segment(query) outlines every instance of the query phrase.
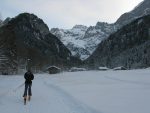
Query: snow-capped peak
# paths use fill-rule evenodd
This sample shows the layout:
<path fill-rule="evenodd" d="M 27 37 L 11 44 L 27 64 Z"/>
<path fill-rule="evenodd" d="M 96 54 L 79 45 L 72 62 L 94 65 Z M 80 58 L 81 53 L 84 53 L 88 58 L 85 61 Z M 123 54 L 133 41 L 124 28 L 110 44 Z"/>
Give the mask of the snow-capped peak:
<path fill-rule="evenodd" d="M 61 29 L 55 28 L 51 29 L 51 33 L 52 33 L 58 37 L 68 48 L 72 53 L 74 56 L 78 56 L 79 58 L 83 60 L 90 56 L 92 53 L 96 48 L 99 43 L 105 38 L 109 36 L 109 34 L 115 31 L 115 29 L 114 25 L 102 22 L 99 22 L 95 25 L 97 26 L 92 26 L 88 27 L 83 25 L 76 25 L 71 29 Z"/>
<path fill-rule="evenodd" d="M 72 30 L 77 29 L 81 30 L 85 30 L 89 27 L 82 25 L 77 25 L 73 26 Z"/>

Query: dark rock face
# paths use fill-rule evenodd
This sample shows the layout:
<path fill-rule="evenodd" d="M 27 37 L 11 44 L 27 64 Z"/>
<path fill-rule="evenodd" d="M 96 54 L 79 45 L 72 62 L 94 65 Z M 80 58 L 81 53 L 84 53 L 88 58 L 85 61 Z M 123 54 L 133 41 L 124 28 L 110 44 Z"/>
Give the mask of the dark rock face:
<path fill-rule="evenodd" d="M 126 13 L 122 15 L 121 16 L 116 22 L 116 24 L 119 24 L 121 26 L 125 25 L 136 19 L 145 15 L 149 15 L 150 13 L 150 0 L 145 0 L 142 2 L 130 12 Z"/>
<path fill-rule="evenodd" d="M 17 68 L 22 66 L 23 64 L 25 68 L 25 66 L 27 62 L 27 59 L 30 59 L 30 64 L 28 64 L 32 67 L 36 67 L 40 69 L 44 67 L 45 66 L 51 65 L 64 66 L 71 65 L 71 52 L 62 44 L 58 38 L 50 33 L 48 28 L 46 24 L 43 21 L 33 14 L 23 13 L 12 19 L 6 24 L 4 25 L 0 28 L 0 39 L 2 55 L 4 55 L 12 62 L 8 62 L 15 67 L 12 68 L 18 69 Z"/>
<path fill-rule="evenodd" d="M 97 49 L 95 51 L 86 61 L 89 65 L 93 67 L 102 66 L 107 66 L 111 68 L 121 66 L 127 67 L 128 69 L 132 68 L 136 68 L 149 67 L 150 65 L 150 22 L 150 15 L 142 17 L 138 19 L 137 19 L 131 23 L 123 27 L 119 30 L 113 34 L 110 35 L 107 39 L 102 41 L 99 45 Z"/>

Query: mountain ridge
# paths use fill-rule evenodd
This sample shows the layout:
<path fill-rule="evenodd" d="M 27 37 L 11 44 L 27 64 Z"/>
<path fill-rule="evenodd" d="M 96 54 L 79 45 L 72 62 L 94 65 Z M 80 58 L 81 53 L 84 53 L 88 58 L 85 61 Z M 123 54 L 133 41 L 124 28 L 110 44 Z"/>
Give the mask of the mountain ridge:
<path fill-rule="evenodd" d="M 85 62 L 90 65 L 90 66 L 95 68 L 99 66 L 106 66 L 112 68 L 122 66 L 126 67 L 127 69 L 140 68 L 149 67 L 150 65 L 150 63 L 148 59 L 150 58 L 150 53 L 149 55 L 150 47 L 150 15 L 146 15 L 148 16 L 141 17 L 130 23 L 124 26 L 116 32 L 110 35 L 107 39 L 102 41 L 94 52 Z"/>
<path fill-rule="evenodd" d="M 36 70 L 41 70 L 45 68 L 46 66 L 51 65 L 56 65 L 62 67 L 63 65 L 63 67 L 71 65 L 71 60 L 73 59 L 71 53 L 59 39 L 55 36 L 50 33 L 49 30 L 48 26 L 44 23 L 42 19 L 38 18 L 36 15 L 27 13 L 23 13 L 21 14 L 20 14 L 14 18 L 13 18 L 1 27 L 0 28 L 0 33 L 1 47 L 2 45 L 1 50 L 3 50 L 3 55 L 7 56 L 8 60 L 13 62 L 7 63 L 9 64 L 5 63 L 5 67 L 9 67 L 6 69 L 10 68 L 12 70 L 18 71 L 18 67 L 26 67 L 26 61 L 27 59 L 31 59 L 30 63 L 30 67 L 34 67 L 39 68 Z M 7 65 L 12 65 L 10 67 Z M 0 68 L 2 68 L 1 64 Z"/>
<path fill-rule="evenodd" d="M 119 17 L 115 23 L 115 24 L 119 24 L 121 26 L 125 25 L 129 23 L 135 19 L 136 19 L 145 15 L 146 15 L 150 14 L 150 1 L 149 0 L 145 0 L 141 2 L 134 8 L 134 9 L 129 12 L 123 14 Z"/>
<path fill-rule="evenodd" d="M 52 28 L 50 31 L 50 32 L 59 38 L 64 44 L 70 50 L 74 56 L 79 56 L 77 57 L 83 60 L 84 60 L 90 56 L 95 49 L 98 44 L 104 39 L 110 35 L 111 33 L 117 30 L 117 26 L 116 28 L 115 25 L 102 22 L 97 22 L 96 26 L 92 26 L 88 27 L 81 25 L 76 25 L 78 26 L 77 29 L 73 29 L 77 27 L 74 27 L 71 29 L 64 30 L 66 29 Z"/>
<path fill-rule="evenodd" d="M 73 54 L 73 55 L 77 56 L 81 59 L 84 60 L 90 56 L 94 51 L 97 47 L 100 42 L 101 44 L 101 41 L 109 37 L 109 35 L 115 32 L 122 27 L 127 24 L 142 16 L 150 14 L 150 1 L 148 0 L 144 0 L 143 2 L 139 3 L 139 5 L 134 8 L 134 9 L 129 12 L 125 13 L 119 17 L 115 23 L 111 24 L 109 24 L 105 22 L 97 22 L 95 26 L 89 26 L 86 31 L 83 32 L 81 37 L 79 34 L 75 34 L 79 36 L 78 38 L 79 42 L 75 40 L 76 38 L 76 36 L 73 36 L 73 34 L 70 38 L 69 36 L 69 40 L 66 45 L 66 40 L 68 39 L 67 35 L 63 36 L 64 35 L 59 35 L 60 39 Z M 52 31 L 51 33 L 57 36 L 60 29 L 61 33 L 64 33 L 62 29 L 57 28 L 57 31 L 55 32 Z M 77 42 L 78 44 L 82 43 L 82 46 L 76 45 Z M 65 34 L 67 34 L 66 32 Z M 83 35 L 84 33 L 84 37 Z"/>

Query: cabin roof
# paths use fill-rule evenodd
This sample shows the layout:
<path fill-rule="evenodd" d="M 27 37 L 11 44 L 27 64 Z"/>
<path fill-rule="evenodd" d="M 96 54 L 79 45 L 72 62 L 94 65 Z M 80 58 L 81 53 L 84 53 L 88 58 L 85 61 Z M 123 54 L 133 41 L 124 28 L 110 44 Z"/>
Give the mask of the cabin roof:
<path fill-rule="evenodd" d="M 48 67 L 46 68 L 48 69 L 55 68 L 59 70 L 62 69 L 56 66 L 50 66 Z"/>

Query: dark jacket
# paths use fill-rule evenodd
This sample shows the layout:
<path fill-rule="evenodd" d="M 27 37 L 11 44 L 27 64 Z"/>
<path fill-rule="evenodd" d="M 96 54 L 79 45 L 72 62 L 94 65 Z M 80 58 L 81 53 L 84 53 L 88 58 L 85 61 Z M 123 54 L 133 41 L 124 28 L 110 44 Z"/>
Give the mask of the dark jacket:
<path fill-rule="evenodd" d="M 24 74 L 25 82 L 25 83 L 32 84 L 32 80 L 34 79 L 34 74 L 33 76 L 32 72 L 29 71 Z"/>

